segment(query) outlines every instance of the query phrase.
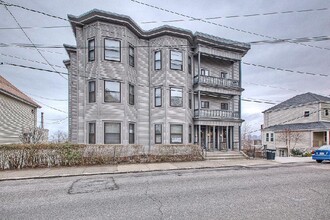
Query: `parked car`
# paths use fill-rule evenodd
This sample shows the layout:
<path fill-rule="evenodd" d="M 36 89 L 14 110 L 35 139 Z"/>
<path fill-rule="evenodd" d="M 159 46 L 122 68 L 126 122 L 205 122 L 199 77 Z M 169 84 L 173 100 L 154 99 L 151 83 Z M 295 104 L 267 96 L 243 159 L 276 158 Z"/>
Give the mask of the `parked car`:
<path fill-rule="evenodd" d="M 312 156 L 312 159 L 316 160 L 316 162 L 320 163 L 324 160 L 330 160 L 330 145 L 324 145 L 319 148 L 320 149 L 315 150 L 315 151 Z"/>

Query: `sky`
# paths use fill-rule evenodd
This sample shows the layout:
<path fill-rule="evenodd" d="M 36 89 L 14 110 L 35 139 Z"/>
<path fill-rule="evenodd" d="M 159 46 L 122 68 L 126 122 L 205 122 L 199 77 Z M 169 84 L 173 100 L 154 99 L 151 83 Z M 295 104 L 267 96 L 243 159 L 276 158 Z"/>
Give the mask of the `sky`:
<path fill-rule="evenodd" d="M 242 117 L 253 131 L 258 130 L 263 122 L 263 111 L 296 95 L 308 92 L 330 96 L 330 0 L 278 0 L 274 1 L 262 0 L 179 0 L 169 0 L 165 1 L 151 0 L 35 0 L 5 0 L 6 3 L 18 5 L 65 19 L 69 13 L 78 16 L 94 8 L 129 16 L 143 29 L 147 30 L 164 25 L 170 25 L 197 32 L 202 32 L 223 38 L 247 43 L 251 43 L 251 48 L 242 60 L 242 86 L 245 90 L 242 95 Z M 68 85 L 67 80 L 55 73 L 17 67 L 5 63 L 10 63 L 51 70 L 67 73 L 63 61 L 69 58 L 63 48 L 39 48 L 40 53 L 34 48 L 23 46 L 30 43 L 29 38 L 35 45 L 58 46 L 65 44 L 76 45 L 75 39 L 69 22 L 62 19 L 47 16 L 14 6 L 7 6 L 8 11 L 0 1 L 0 64 L 0 74 L 14 85 L 33 99 L 43 107 L 38 110 L 38 123 L 40 123 L 40 113 L 44 111 L 45 127 L 50 130 L 50 135 L 59 130 L 67 132 L 68 128 Z M 149 6 L 145 4 L 172 11 L 172 13 Z M 19 28 L 17 23 L 22 26 L 26 34 Z M 192 20 L 188 18 L 197 18 L 201 20 Z M 291 39 L 284 41 L 278 42 L 281 39 Z"/>

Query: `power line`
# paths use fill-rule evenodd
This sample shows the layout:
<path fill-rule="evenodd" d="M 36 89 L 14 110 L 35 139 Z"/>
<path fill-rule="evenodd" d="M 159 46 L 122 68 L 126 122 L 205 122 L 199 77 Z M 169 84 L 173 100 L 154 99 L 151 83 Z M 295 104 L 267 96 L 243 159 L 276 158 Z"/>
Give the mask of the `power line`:
<path fill-rule="evenodd" d="M 69 28 L 72 26 L 64 25 L 57 25 L 55 26 L 43 26 L 39 27 L 33 26 L 35 27 L 31 26 L 22 26 L 23 29 L 50 29 L 65 28 Z M 0 30 L 20 30 L 20 28 L 14 27 L 0 27 Z"/>
<path fill-rule="evenodd" d="M 31 97 L 32 100 L 40 104 L 49 108 L 57 111 L 60 112 L 67 114 L 69 113 L 67 112 L 62 110 L 48 105 L 43 103 L 38 100 L 36 100 L 32 98 Z"/>
<path fill-rule="evenodd" d="M 37 95 L 26 92 L 23 92 L 29 95 L 37 97 L 43 99 L 53 101 L 68 101 L 68 99 L 59 99 L 49 98 Z"/>
<path fill-rule="evenodd" d="M 258 67 L 268 69 L 279 71 L 294 73 L 303 74 L 313 76 L 328 77 L 330 76 L 326 74 L 316 73 L 308 72 L 298 71 L 287 69 L 276 67 L 267 66 L 258 64 L 251 63 L 245 62 L 241 62 L 246 65 Z"/>
<path fill-rule="evenodd" d="M 198 19 L 213 20 L 224 19 L 243 18 L 248 18 L 260 16 L 282 15 L 284 15 L 298 13 L 314 12 L 325 11 L 330 10 L 327 8 L 318 8 L 316 9 L 307 9 L 297 10 L 281 11 L 273 12 L 259 13 L 249 14 L 239 15 L 219 16 L 214 17 L 198 18 Z M 185 21 L 194 21 L 197 19 L 175 19 L 173 20 L 153 21 L 142 21 L 141 24 L 145 24 L 164 23 L 182 22 Z"/>
<path fill-rule="evenodd" d="M 267 40 L 257 41 L 249 42 L 249 44 L 257 45 L 264 44 L 273 44 L 284 43 L 288 43 L 288 41 L 299 43 L 302 42 L 317 42 L 330 40 L 330 36 L 318 36 L 314 37 L 308 37 L 294 38 L 290 38 L 274 40 Z"/>
<path fill-rule="evenodd" d="M 64 76 L 53 67 L 46 58 L 38 49 L 39 48 L 35 47 L 34 43 L 21 26 L 17 19 L 16 18 L 11 12 L 5 4 L 6 11 L 7 10 L 13 18 L 24 34 L 31 44 L 34 45 L 35 48 L 40 55 L 52 69 L 56 72 L 63 78 L 67 80 Z M 3 2 L 2 0 L 1 2 Z"/>
<path fill-rule="evenodd" d="M 260 37 L 262 37 L 274 40 L 280 40 L 280 39 L 275 37 L 269 36 L 263 34 L 255 33 L 257 32 L 252 32 L 241 29 L 236 28 L 225 25 L 198 18 L 184 14 L 170 10 L 166 9 L 156 6 L 142 2 L 135 0 L 130 0 L 130 1 L 153 8 L 173 14 L 179 15 L 179 16 L 191 19 L 195 21 L 199 21 L 217 26 L 235 31 L 241 32 L 247 34 L 254 35 Z M 326 48 L 307 44 L 300 43 L 288 41 L 290 43 L 301 45 L 313 48 L 321 49 L 330 51 L 330 48 Z"/>
<path fill-rule="evenodd" d="M 43 71 L 55 73 L 60 73 L 65 75 L 69 75 L 68 73 L 56 71 L 51 70 L 47 69 L 45 69 L 34 67 L 23 65 L 11 63 L 5 62 L 1 62 L 1 64 L 5 64 L 13 66 L 25 68 L 30 69 Z"/>
<path fill-rule="evenodd" d="M 17 59 L 31 62 L 45 65 L 49 65 L 47 63 L 38 61 L 36 60 L 27 59 L 20 57 L 15 56 L 2 53 L 0 53 L 0 55 L 8 57 Z M 62 66 L 51 64 L 53 66 L 60 68 L 66 69 L 67 68 Z"/>

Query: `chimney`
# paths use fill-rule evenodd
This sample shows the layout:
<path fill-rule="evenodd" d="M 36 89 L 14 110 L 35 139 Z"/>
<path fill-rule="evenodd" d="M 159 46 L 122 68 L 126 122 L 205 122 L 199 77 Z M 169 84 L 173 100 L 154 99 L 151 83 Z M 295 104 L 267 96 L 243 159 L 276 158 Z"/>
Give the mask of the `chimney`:
<path fill-rule="evenodd" d="M 41 112 L 41 128 L 44 129 L 44 114 L 45 113 Z"/>

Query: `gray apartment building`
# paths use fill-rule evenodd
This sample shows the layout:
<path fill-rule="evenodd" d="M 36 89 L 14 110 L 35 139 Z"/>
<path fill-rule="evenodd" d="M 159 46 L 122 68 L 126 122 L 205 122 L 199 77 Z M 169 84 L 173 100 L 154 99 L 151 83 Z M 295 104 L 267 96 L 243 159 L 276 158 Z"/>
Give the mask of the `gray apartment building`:
<path fill-rule="evenodd" d="M 147 31 L 143 30 L 129 17 L 94 9 L 80 16 L 68 15 L 76 40 L 76 46 L 65 45 L 70 60 L 64 61 L 69 73 L 69 138 L 74 143 L 97 144 L 137 144 L 142 145 L 149 149 L 158 144 L 197 144 L 210 150 L 240 150 L 241 104 L 241 59 L 250 48 L 249 44 L 228 40 L 198 32 L 194 34 L 190 31 L 170 26 L 163 26 Z"/>

